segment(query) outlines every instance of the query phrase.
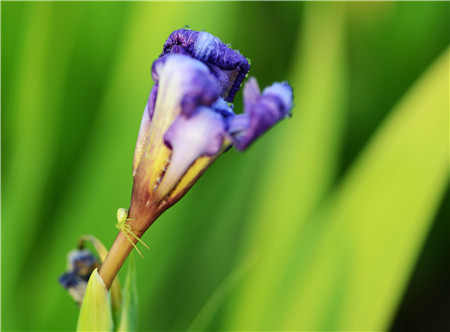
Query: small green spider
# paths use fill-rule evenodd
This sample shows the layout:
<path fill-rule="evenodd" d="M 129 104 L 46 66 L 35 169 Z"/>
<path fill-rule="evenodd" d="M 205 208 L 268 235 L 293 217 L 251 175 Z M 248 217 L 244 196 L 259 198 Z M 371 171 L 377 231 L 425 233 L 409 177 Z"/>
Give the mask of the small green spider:
<path fill-rule="evenodd" d="M 143 256 L 142 254 L 135 244 L 130 236 L 130 235 L 145 246 L 148 249 L 150 249 L 148 245 L 143 242 L 138 236 L 133 233 L 132 227 L 128 224 L 127 223 L 128 220 L 134 220 L 128 218 L 128 209 L 120 208 L 119 208 L 117 212 L 117 219 L 116 228 L 118 228 L 127 238 L 142 258 Z"/>

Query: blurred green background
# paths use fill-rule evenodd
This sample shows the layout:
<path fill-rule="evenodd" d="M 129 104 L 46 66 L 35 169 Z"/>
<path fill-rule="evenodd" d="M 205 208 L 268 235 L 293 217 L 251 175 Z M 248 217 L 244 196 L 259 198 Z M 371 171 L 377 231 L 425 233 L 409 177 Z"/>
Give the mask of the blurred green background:
<path fill-rule="evenodd" d="M 243 154 L 231 150 L 219 158 L 182 201 L 162 215 L 143 237 L 152 249 L 136 260 L 140 305 L 140 330 L 405 330 L 450 330 L 449 234 L 450 204 L 448 180 L 449 38 L 449 3 L 406 3 L 194 2 L 1 2 L 2 127 L 2 330 L 74 330 L 79 309 L 56 281 L 65 268 L 66 256 L 82 234 L 94 234 L 109 248 L 118 232 L 114 227 L 116 210 L 129 204 L 132 183 L 131 166 L 141 116 L 152 84 L 150 69 L 169 33 L 188 24 L 193 29 L 211 32 L 253 60 L 251 73 L 263 87 L 275 81 L 290 80 L 295 90 L 294 117 L 279 124 Z M 242 102 L 239 94 L 235 109 L 241 109 Z"/>

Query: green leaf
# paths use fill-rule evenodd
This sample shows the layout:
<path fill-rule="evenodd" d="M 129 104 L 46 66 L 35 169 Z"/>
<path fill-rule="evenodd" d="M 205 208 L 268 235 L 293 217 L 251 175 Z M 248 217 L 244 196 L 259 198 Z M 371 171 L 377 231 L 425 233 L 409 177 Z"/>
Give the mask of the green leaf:
<path fill-rule="evenodd" d="M 309 201 L 303 201 L 299 172 L 304 172 L 297 161 L 298 173 L 290 172 L 290 154 L 282 162 L 289 170 L 273 174 L 274 178 L 282 180 L 277 186 L 268 186 L 259 190 L 267 199 L 258 201 L 258 207 L 261 211 L 253 221 L 255 229 L 253 245 L 262 257 L 236 294 L 236 300 L 230 304 L 227 329 L 308 330 L 385 330 L 389 327 L 448 183 L 448 98 L 449 94 L 448 65 L 449 54 L 448 49 L 419 79 L 390 113 L 340 184 L 316 207 L 315 212 L 303 219 L 301 212 Z M 277 195 L 283 195 L 283 200 L 296 201 L 297 207 L 293 205 L 287 211 L 282 209 L 286 203 L 275 199 Z M 306 189 L 314 193 L 318 188 L 309 185 Z M 306 175 L 314 176 L 316 172 L 312 169 Z M 292 140 L 302 145 L 308 142 Z M 284 181 L 287 176 L 292 182 Z M 289 227 L 291 234 L 285 231 Z"/>
<path fill-rule="evenodd" d="M 315 4 L 307 3 L 305 7 L 303 24 L 299 27 L 300 41 L 295 59 L 294 68 L 291 74 L 295 97 L 295 105 L 292 118 L 278 125 L 267 140 L 275 148 L 267 152 L 261 183 L 251 194 L 256 197 L 251 209 L 250 226 L 247 232 L 245 251 L 255 251 L 260 259 L 249 273 L 240 292 L 234 298 L 235 303 L 230 305 L 236 311 L 232 318 L 226 320 L 226 329 L 241 329 L 248 330 L 267 329 L 279 316 L 279 311 L 285 310 L 281 305 L 274 306 L 279 300 L 281 286 L 279 282 L 292 264 L 286 259 L 291 251 L 290 243 L 295 243 L 298 233 L 328 192 L 335 178 L 340 151 L 345 113 L 345 93 L 346 89 L 345 56 L 345 12 L 344 7 L 334 4 Z"/>
<path fill-rule="evenodd" d="M 293 285 L 281 300 L 283 310 L 277 325 L 281 329 L 348 330 L 386 330 L 389 326 L 444 193 L 448 183 L 448 92 L 448 65 L 449 51 L 447 50 L 416 83 L 386 120 L 336 191 L 297 238 L 297 242 L 290 245 L 293 254 L 283 259 L 297 264 L 290 267 L 287 279 L 277 281 Z"/>
<path fill-rule="evenodd" d="M 132 255 L 129 259 L 129 263 L 127 275 L 122 294 L 122 311 L 121 315 L 120 324 L 117 331 L 137 331 L 138 299 L 137 294 L 136 271 L 134 262 L 134 258 Z"/>
<path fill-rule="evenodd" d="M 113 315 L 114 313 L 114 319 L 116 319 L 118 315 L 119 317 L 121 312 L 122 298 L 122 294 L 120 285 L 119 276 L 116 276 L 111 286 L 110 291 L 110 295 L 112 307 Z M 84 246 L 84 242 L 89 242 L 95 249 L 100 259 L 102 264 L 108 253 L 108 251 L 101 241 L 92 235 L 84 235 L 80 237 L 79 242 L 80 245 Z"/>
<path fill-rule="evenodd" d="M 237 285 L 248 272 L 254 264 L 256 257 L 249 255 L 241 263 L 226 276 L 211 295 L 194 320 L 188 328 L 187 331 L 203 331 L 208 330 L 208 325 L 233 288 Z"/>
<path fill-rule="evenodd" d="M 96 269 L 92 274 L 89 280 L 79 315 L 77 327 L 77 331 L 113 331 L 114 326 L 111 309 L 111 302 L 109 293 Z"/>

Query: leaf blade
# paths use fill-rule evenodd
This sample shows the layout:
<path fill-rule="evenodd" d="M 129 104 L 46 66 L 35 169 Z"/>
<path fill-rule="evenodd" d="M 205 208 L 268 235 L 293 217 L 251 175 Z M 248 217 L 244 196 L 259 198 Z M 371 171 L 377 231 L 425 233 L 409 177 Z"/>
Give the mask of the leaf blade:
<path fill-rule="evenodd" d="M 389 324 L 425 238 L 448 182 L 448 123 L 446 118 L 448 110 L 448 65 L 449 49 L 444 53 L 418 81 L 385 121 L 335 194 L 331 197 L 323 211 L 312 220 L 317 225 L 308 235 L 313 243 L 308 248 L 308 254 L 303 254 L 304 264 L 297 266 L 293 279 L 298 281 L 286 300 L 287 310 L 283 318 L 283 328 L 350 330 L 385 330 Z M 305 250 L 306 246 L 298 245 L 293 248 L 294 253 Z M 307 317 L 299 314 L 303 312 L 308 312 Z M 301 278 L 306 274 L 309 278 Z"/>
<path fill-rule="evenodd" d="M 127 275 L 123 289 L 122 296 L 122 309 L 120 323 L 117 331 L 136 331 L 138 322 L 138 304 L 136 276 L 136 270 L 134 261 L 134 257 L 130 257 L 129 260 Z"/>
<path fill-rule="evenodd" d="M 89 280 L 79 315 L 77 326 L 77 331 L 114 331 L 114 326 L 111 308 L 111 302 L 109 293 L 103 281 L 98 273 L 97 268 L 92 274 Z"/>

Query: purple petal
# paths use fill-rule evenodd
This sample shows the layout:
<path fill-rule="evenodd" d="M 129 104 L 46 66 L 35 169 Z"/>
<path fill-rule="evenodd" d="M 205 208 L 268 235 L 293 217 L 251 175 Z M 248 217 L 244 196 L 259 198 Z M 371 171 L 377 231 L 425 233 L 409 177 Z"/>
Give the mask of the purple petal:
<path fill-rule="evenodd" d="M 169 165 L 161 183 L 157 189 L 159 197 L 164 197 L 173 189 L 190 167 L 199 157 L 206 156 L 213 156 L 221 151 L 225 135 L 226 137 L 225 123 L 221 115 L 206 107 L 200 107 L 189 117 L 182 114 L 175 120 L 164 136 L 164 142 L 172 151 Z"/>
<path fill-rule="evenodd" d="M 146 109 L 148 113 L 150 121 L 151 120 L 153 116 L 154 108 L 155 107 L 158 90 L 158 84 L 155 84 L 152 88 L 152 89 L 149 96 L 148 101 L 146 108 Z"/>
<path fill-rule="evenodd" d="M 80 282 L 84 282 L 76 273 L 72 272 L 68 272 L 60 276 L 58 280 L 61 285 L 66 289 L 73 287 L 76 287 Z"/>
<path fill-rule="evenodd" d="M 237 115 L 229 120 L 229 127 L 228 131 L 231 135 L 237 149 L 241 151 L 246 149 L 252 142 L 279 121 L 289 115 L 292 105 L 293 92 L 291 87 L 287 82 L 275 83 L 264 90 L 261 95 L 256 79 L 251 78 L 244 87 L 244 105 L 245 113 Z"/>
<path fill-rule="evenodd" d="M 231 102 L 239 89 L 241 84 L 250 68 L 249 62 L 243 55 L 227 46 L 218 38 L 207 32 L 181 29 L 173 32 L 165 42 L 161 56 L 171 53 L 189 54 L 193 57 L 209 65 L 219 82 L 221 89 L 221 95 L 227 101 Z"/>
<path fill-rule="evenodd" d="M 217 100 L 211 107 L 213 111 L 219 114 L 224 118 L 228 118 L 235 115 L 233 111 L 233 106 L 232 104 L 228 104 L 223 98 L 219 97 Z"/>
<path fill-rule="evenodd" d="M 88 280 L 88 277 L 83 279 L 73 272 L 68 272 L 61 276 L 58 280 L 61 285 L 67 290 L 74 300 L 79 304 L 81 304 L 85 293 Z"/>
<path fill-rule="evenodd" d="M 219 91 L 218 82 L 216 78 L 202 62 L 194 60 L 190 57 L 179 54 L 170 54 L 159 58 L 153 63 L 152 70 L 152 76 L 158 86 L 155 94 L 162 90 L 161 84 L 161 80 L 164 80 L 164 85 L 173 89 L 173 93 L 169 96 L 163 96 L 167 98 L 179 100 L 181 111 L 189 117 L 198 106 L 210 106 L 216 101 L 219 96 Z M 149 100 L 149 105 L 154 91 L 152 89 Z M 154 112 L 150 112 L 152 118 Z"/>
<path fill-rule="evenodd" d="M 164 143 L 166 135 L 174 125 L 178 123 L 177 119 L 195 117 L 196 110 L 203 107 L 209 109 L 209 112 L 218 116 L 223 124 L 222 116 L 213 112 L 211 108 L 217 101 L 219 97 L 218 81 L 206 64 L 189 56 L 179 53 L 162 56 L 153 63 L 152 76 L 156 84 L 150 95 L 148 104 L 141 123 L 141 127 L 136 147 L 133 168 L 133 175 L 135 179 L 145 177 L 149 183 L 148 188 L 153 188 L 152 195 L 163 182 L 168 183 L 165 179 L 168 167 L 168 158 L 175 153 L 167 149 Z M 185 134 L 189 134 L 188 129 Z"/>
<path fill-rule="evenodd" d="M 165 135 L 164 140 L 165 144 L 172 150 L 195 151 L 195 159 L 200 156 L 207 155 L 211 156 L 219 152 L 222 145 L 222 140 L 225 133 L 223 118 L 218 114 L 210 109 L 205 107 L 198 108 L 192 117 L 186 117 L 181 115 L 176 119 Z"/>
<path fill-rule="evenodd" d="M 252 76 L 246 83 L 244 87 L 243 92 L 244 109 L 246 109 L 250 107 L 250 105 L 254 104 L 258 101 L 257 100 L 261 94 L 259 86 L 256 79 Z"/>
<path fill-rule="evenodd" d="M 79 250 L 74 250 L 69 253 L 68 258 L 68 263 L 70 271 L 75 273 L 82 278 L 89 278 L 90 275 L 95 268 L 98 267 L 98 262 L 94 255 L 90 251 L 85 249 Z"/>
<path fill-rule="evenodd" d="M 281 109 L 282 117 L 285 117 L 289 115 L 293 105 L 293 90 L 291 86 L 285 81 L 280 83 L 275 83 L 268 87 L 263 90 L 263 96 L 271 96 L 276 97 L 281 99 L 282 106 L 283 108 Z"/>
<path fill-rule="evenodd" d="M 203 72 L 199 72 L 193 76 L 190 85 L 189 89 L 183 97 L 181 101 L 181 104 L 183 112 L 186 116 L 191 116 L 195 110 L 199 106 L 210 106 L 216 101 L 219 96 L 219 92 L 217 79 L 211 74 Z"/>

